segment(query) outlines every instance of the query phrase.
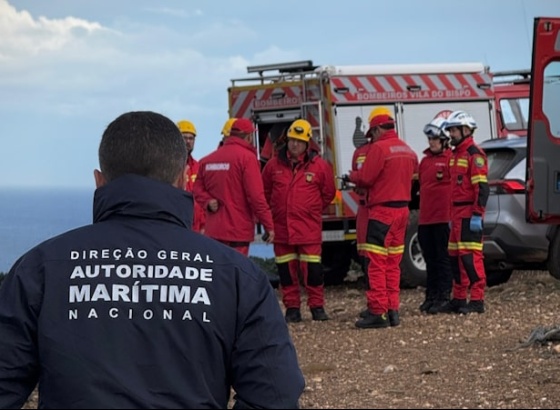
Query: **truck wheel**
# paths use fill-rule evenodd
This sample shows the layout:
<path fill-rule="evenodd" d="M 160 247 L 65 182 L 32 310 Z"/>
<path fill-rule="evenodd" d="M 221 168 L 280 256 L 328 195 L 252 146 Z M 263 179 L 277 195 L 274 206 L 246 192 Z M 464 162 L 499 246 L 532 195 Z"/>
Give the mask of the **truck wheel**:
<path fill-rule="evenodd" d="M 513 269 L 507 269 L 503 270 L 492 270 L 486 272 L 487 280 L 487 286 L 490 287 L 496 286 L 508 282 L 513 272 Z"/>
<path fill-rule="evenodd" d="M 401 263 L 401 280 L 400 282 L 401 288 L 414 288 L 420 286 L 425 286 L 427 277 L 425 260 L 424 260 L 418 239 L 418 211 L 413 209 L 410 213 L 408 225 L 405 238 L 405 249 Z"/>
<path fill-rule="evenodd" d="M 322 246 L 322 261 L 324 277 L 324 282 L 325 286 L 341 285 L 349 270 L 352 257 L 352 242 L 325 242 Z"/>
<path fill-rule="evenodd" d="M 553 239 L 550 243 L 548 258 L 548 269 L 550 274 L 556 279 L 560 280 L 560 229 L 556 231 Z"/>

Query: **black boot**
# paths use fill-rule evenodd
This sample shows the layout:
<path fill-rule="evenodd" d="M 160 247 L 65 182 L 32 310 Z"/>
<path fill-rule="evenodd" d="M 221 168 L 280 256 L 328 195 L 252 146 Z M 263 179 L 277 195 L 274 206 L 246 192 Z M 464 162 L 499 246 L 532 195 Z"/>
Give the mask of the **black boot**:
<path fill-rule="evenodd" d="M 480 314 L 485 312 L 484 301 L 482 300 L 477 300 L 473 301 L 471 300 L 465 307 L 460 309 L 460 314 L 478 313 Z"/>
<path fill-rule="evenodd" d="M 449 299 L 445 299 L 439 299 L 435 300 L 426 313 L 430 314 L 445 313 L 441 310 L 449 303 Z"/>
<path fill-rule="evenodd" d="M 363 319 L 367 318 L 368 316 L 372 314 L 367 307 L 364 311 L 363 309 L 359 314 L 359 317 Z"/>
<path fill-rule="evenodd" d="M 420 312 L 425 313 L 427 313 L 431 307 L 434 303 L 434 299 L 428 299 L 428 298 L 424 300 L 424 301 L 419 307 Z"/>
<path fill-rule="evenodd" d="M 312 308 L 310 309 L 312 316 L 312 320 L 317 321 L 325 321 L 329 320 L 329 318 L 325 311 L 323 307 L 315 307 L 317 308 Z"/>
<path fill-rule="evenodd" d="M 356 327 L 361 328 L 386 328 L 390 325 L 387 313 L 381 315 L 370 313 L 370 315 L 365 318 L 358 320 L 355 324 Z"/>
<path fill-rule="evenodd" d="M 389 322 L 391 327 L 394 327 L 399 326 L 400 322 L 399 312 L 395 310 L 388 310 L 388 314 L 387 314 Z"/>
<path fill-rule="evenodd" d="M 439 309 L 439 313 L 451 313 L 460 314 L 462 309 L 466 308 L 467 304 L 466 299 L 452 299 L 444 305 Z"/>
<path fill-rule="evenodd" d="M 287 308 L 286 312 L 285 313 L 285 319 L 286 323 L 297 323 L 302 321 L 302 318 L 301 313 L 299 308 Z"/>

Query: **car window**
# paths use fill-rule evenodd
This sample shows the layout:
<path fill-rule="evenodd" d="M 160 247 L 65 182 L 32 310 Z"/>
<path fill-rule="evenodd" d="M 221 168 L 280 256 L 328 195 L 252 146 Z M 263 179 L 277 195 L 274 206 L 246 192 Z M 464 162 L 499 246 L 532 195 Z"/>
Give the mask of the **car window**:
<path fill-rule="evenodd" d="M 500 150 L 485 151 L 488 159 L 488 180 L 504 179 L 507 172 L 511 170 L 514 165 L 513 161 L 516 155 L 515 151 L 510 149 L 504 149 Z"/>
<path fill-rule="evenodd" d="M 526 180 L 526 158 L 524 158 L 508 172 L 504 179 L 511 180 L 519 180 L 525 182 Z"/>

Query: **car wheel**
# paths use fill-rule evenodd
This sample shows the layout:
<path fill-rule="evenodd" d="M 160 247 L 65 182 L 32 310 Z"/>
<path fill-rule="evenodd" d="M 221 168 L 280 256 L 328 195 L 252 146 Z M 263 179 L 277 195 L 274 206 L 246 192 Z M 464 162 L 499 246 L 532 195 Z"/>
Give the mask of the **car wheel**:
<path fill-rule="evenodd" d="M 553 239 L 550 244 L 548 259 L 548 269 L 550 274 L 555 278 L 560 280 L 560 230 L 557 230 Z"/>
<path fill-rule="evenodd" d="M 322 246 L 322 254 L 321 258 L 323 267 L 324 281 L 325 286 L 332 286 L 342 284 L 349 270 L 352 257 L 352 242 L 344 241 L 346 242 L 324 242 Z"/>
<path fill-rule="evenodd" d="M 426 285 L 426 280 L 427 276 L 426 269 L 426 265 L 418 239 L 418 210 L 410 211 L 409 222 L 405 238 L 405 249 L 401 263 L 401 283 L 400 281 L 401 288 L 413 288 Z"/>
<path fill-rule="evenodd" d="M 513 269 L 507 269 L 503 270 L 495 270 L 486 272 L 487 280 L 487 286 L 490 287 L 496 286 L 508 282 L 513 272 Z"/>

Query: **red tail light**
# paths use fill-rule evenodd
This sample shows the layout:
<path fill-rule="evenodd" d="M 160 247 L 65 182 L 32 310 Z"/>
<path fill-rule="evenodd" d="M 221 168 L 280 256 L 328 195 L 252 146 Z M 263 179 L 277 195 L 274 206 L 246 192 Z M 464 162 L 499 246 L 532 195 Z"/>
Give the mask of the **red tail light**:
<path fill-rule="evenodd" d="M 489 184 L 491 192 L 497 194 L 518 194 L 525 193 L 526 189 L 525 185 L 522 181 L 518 180 L 501 180 L 499 181 L 491 181 Z"/>

